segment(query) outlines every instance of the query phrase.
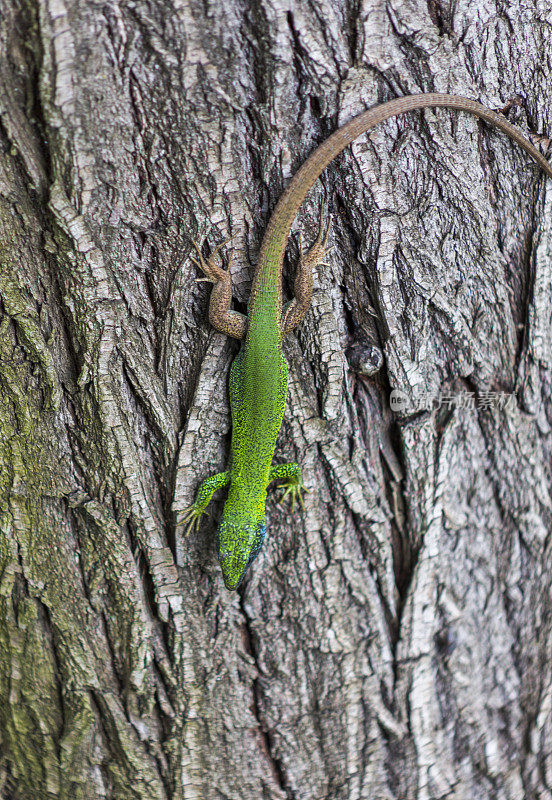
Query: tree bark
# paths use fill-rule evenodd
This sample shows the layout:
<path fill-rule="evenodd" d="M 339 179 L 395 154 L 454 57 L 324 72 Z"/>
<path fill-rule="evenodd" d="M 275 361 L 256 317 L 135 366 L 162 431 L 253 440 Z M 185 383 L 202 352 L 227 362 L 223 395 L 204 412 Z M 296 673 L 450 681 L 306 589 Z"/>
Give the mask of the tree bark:
<path fill-rule="evenodd" d="M 548 4 L 398 0 L 166 2 L 82 3 L 72 0 L 0 0 L 0 795 L 3 800 L 180 800 L 388 800 L 552 798 L 551 556 L 552 344 L 552 188 L 517 145 L 467 115 L 444 110 L 407 114 L 362 137 L 331 165 L 308 197 L 293 228 L 284 282 L 288 298 L 300 240 L 314 239 L 322 197 L 327 198 L 333 252 L 316 274 L 312 311 L 284 347 L 290 370 L 290 392 L 276 460 L 298 460 L 309 488 L 306 510 L 293 513 L 269 493 L 267 541 L 238 593 L 226 592 L 216 560 L 215 530 L 222 498 L 196 534 L 184 537 L 182 515 L 201 479 L 227 466 L 230 424 L 226 381 L 238 344 L 211 330 L 207 320 L 208 287 L 195 283 L 191 240 L 206 240 L 206 251 L 232 234 L 236 307 L 244 311 L 259 244 L 271 210 L 295 170 L 320 142 L 359 111 L 397 95 L 435 90 L 463 94 L 504 112 L 546 151 L 552 120 L 552 29 Z"/>

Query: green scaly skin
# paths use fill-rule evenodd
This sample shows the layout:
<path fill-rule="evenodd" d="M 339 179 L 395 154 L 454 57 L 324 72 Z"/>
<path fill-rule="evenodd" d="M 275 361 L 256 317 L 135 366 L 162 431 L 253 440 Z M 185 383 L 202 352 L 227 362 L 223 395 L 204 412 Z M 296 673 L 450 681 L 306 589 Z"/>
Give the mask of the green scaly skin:
<path fill-rule="evenodd" d="M 229 272 L 216 265 L 214 258 L 221 244 L 206 262 L 198 246 L 196 263 L 214 286 L 211 294 L 209 317 L 213 327 L 244 342 L 232 366 L 230 376 L 230 398 L 233 427 L 229 470 L 206 479 L 200 485 L 194 504 L 187 509 L 184 519 L 188 531 L 196 527 L 214 492 L 219 488 L 228 487 L 228 494 L 218 531 L 219 557 L 226 588 L 236 589 L 259 551 L 266 531 L 265 506 L 268 485 L 272 480 L 283 479 L 281 487 L 294 504 L 296 497 L 303 506 L 301 469 L 295 462 L 271 467 L 278 433 L 282 422 L 287 392 L 288 370 L 282 351 L 282 339 L 300 323 L 310 306 L 313 267 L 322 263 L 326 253 L 327 234 L 322 234 L 322 211 L 318 238 L 307 254 L 301 258 L 295 283 L 295 298 L 282 311 L 282 263 L 291 226 L 299 208 L 312 186 L 329 163 L 356 138 L 382 121 L 407 111 L 428 107 L 444 107 L 469 112 L 502 131 L 529 153 L 551 178 L 552 170 L 547 161 L 525 137 L 501 115 L 472 100 L 452 95 L 433 93 L 401 97 L 370 109 L 344 125 L 317 148 L 295 175 L 272 214 L 261 247 L 246 317 L 230 309 L 232 290 Z"/>

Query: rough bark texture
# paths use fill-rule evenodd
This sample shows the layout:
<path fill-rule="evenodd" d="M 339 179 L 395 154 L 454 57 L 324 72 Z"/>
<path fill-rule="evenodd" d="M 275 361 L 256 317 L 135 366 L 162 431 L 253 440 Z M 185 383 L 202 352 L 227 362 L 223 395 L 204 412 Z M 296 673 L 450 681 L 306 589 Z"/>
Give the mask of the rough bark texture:
<path fill-rule="evenodd" d="M 552 187 L 514 144 L 463 114 L 446 111 L 411 114 L 383 125 L 335 161 L 307 200 L 294 228 L 286 277 L 287 292 L 299 241 L 313 238 L 321 197 L 328 197 L 334 251 L 316 276 L 312 312 L 285 345 L 292 381 L 276 458 L 301 461 L 310 492 L 304 514 L 268 501 L 269 537 L 242 590 L 225 591 L 216 559 L 214 518 L 185 540 L 179 521 L 201 478 L 225 467 L 230 432 L 226 380 L 237 345 L 211 330 L 206 320 L 207 291 L 189 260 L 192 239 L 207 237 L 207 248 L 233 234 L 236 307 L 245 304 L 260 239 L 272 207 L 295 169 L 330 132 L 366 107 L 398 94 L 450 90 L 502 110 L 545 149 L 552 126 L 552 21 L 549 3 L 483 0 L 246 0 L 79 2 L 75 0 L 0 0 L 0 795 L 3 800 L 178 800 L 402 800 L 438 798 L 552 798 L 551 554 L 552 346 Z M 474 409 L 447 401 L 421 409 L 425 396 L 449 396 L 474 392 Z M 402 401 L 395 414 L 389 406 L 392 389 Z"/>

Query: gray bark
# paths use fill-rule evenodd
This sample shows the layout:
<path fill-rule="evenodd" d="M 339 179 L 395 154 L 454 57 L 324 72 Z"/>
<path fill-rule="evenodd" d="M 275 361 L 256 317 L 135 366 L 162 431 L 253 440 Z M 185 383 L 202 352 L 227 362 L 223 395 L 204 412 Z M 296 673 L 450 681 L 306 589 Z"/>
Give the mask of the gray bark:
<path fill-rule="evenodd" d="M 356 113 L 397 94 L 450 90 L 502 110 L 545 150 L 552 125 L 552 20 L 548 3 L 343 0 L 85 3 L 74 0 L 0 0 L 0 796 L 5 800 L 48 798 L 135 800 L 336 800 L 552 797 L 550 496 L 552 433 L 552 188 L 519 147 L 468 116 L 444 110 L 405 115 L 364 136 L 334 162 L 309 196 L 294 226 L 284 282 L 288 293 L 301 231 L 305 242 L 314 238 L 320 200 L 327 196 L 333 252 L 316 274 L 312 312 L 285 345 L 292 380 L 276 459 L 300 461 L 310 491 L 305 512 L 292 512 L 268 495 L 268 539 L 239 593 L 225 591 L 216 558 L 215 526 L 222 499 L 197 533 L 185 539 L 180 519 L 201 478 L 226 466 L 230 427 L 226 379 L 237 345 L 208 327 L 208 291 L 189 260 L 192 238 L 211 247 L 233 234 L 236 307 L 245 305 L 263 228 L 288 179 L 317 144 Z M 473 392 L 474 408 L 444 401 L 460 392 Z M 389 406 L 393 389 L 404 402 L 394 413 Z M 440 395 L 443 401 L 425 411 L 423 400 Z"/>

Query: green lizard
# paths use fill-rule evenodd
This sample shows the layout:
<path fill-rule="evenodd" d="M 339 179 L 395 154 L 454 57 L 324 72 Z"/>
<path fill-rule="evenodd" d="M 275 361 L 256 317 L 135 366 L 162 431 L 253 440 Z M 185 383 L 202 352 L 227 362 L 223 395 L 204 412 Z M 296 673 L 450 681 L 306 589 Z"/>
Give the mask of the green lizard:
<path fill-rule="evenodd" d="M 217 330 L 242 341 L 242 348 L 231 366 L 229 389 L 233 425 L 229 466 L 227 471 L 209 477 L 200 484 L 195 501 L 185 512 L 184 521 L 188 532 L 196 526 L 216 490 L 228 486 L 228 493 L 218 531 L 219 558 L 226 587 L 232 590 L 237 588 L 260 549 L 266 532 L 265 505 L 268 485 L 275 480 L 283 480 L 284 497 L 290 495 L 293 507 L 296 499 L 303 505 L 302 493 L 304 489 L 300 466 L 294 462 L 272 466 L 277 436 L 282 422 L 287 393 L 288 369 L 282 350 L 282 341 L 302 320 L 310 306 L 313 282 L 312 273 L 314 267 L 323 262 L 327 249 L 328 232 L 323 233 L 322 211 L 318 238 L 305 256 L 301 255 L 294 287 L 294 298 L 282 308 L 282 268 L 285 250 L 292 223 L 309 190 L 330 162 L 356 138 L 381 122 L 409 110 L 440 106 L 471 113 L 504 132 L 528 152 L 551 178 L 552 169 L 547 161 L 525 137 L 502 116 L 471 100 L 457 96 L 433 93 L 401 97 L 369 109 L 340 128 L 316 149 L 297 172 L 276 206 L 262 241 L 246 316 L 231 309 L 232 287 L 230 274 L 215 263 L 215 256 L 223 245 L 219 245 L 206 262 L 196 243 L 197 257 L 193 262 L 204 272 L 204 279 L 213 283 L 209 309 L 209 320 Z"/>

